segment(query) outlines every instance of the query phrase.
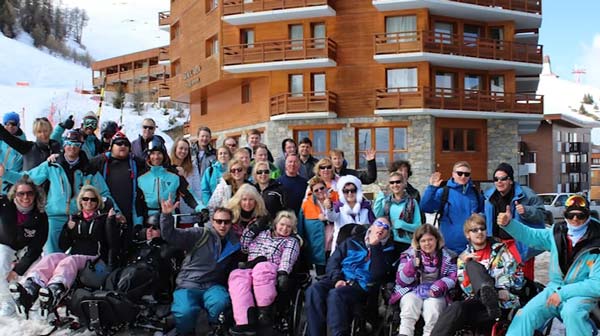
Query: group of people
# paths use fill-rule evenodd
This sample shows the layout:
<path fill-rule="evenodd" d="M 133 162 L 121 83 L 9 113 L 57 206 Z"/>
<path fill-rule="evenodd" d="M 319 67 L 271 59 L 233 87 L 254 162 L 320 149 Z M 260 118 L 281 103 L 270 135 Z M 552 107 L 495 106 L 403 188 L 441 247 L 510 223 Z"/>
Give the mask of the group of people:
<path fill-rule="evenodd" d="M 413 174 L 409 161 L 395 161 L 389 168 L 388 187 L 371 202 L 364 195 L 362 186 L 377 181 L 375 150 L 366 151 L 367 171 L 349 170 L 342 150 L 332 150 L 327 158 L 314 158 L 311 139 L 283 139 L 279 158 L 261 143 L 261 131 L 248 130 L 248 146 L 242 147 L 235 138 L 224 139 L 222 146 L 213 149 L 211 129 L 201 126 L 194 141 L 178 137 L 169 151 L 151 119 L 143 119 L 140 137 L 131 141 L 112 120 L 103 122 L 97 138 L 98 117 L 88 112 L 76 130 L 73 115 L 54 127 L 46 118 L 37 118 L 32 126 L 36 141 L 25 140 L 18 113 L 5 113 L 0 131 L 0 179 L 2 186 L 0 221 L 0 315 L 27 314 L 38 297 L 41 312 L 51 312 L 74 285 L 79 271 L 91 263 L 102 262 L 108 271 L 128 265 L 139 256 L 138 240 L 157 240 L 183 252 L 174 288 L 167 290 L 179 335 L 193 334 L 198 316 L 205 316 L 207 327 L 216 326 L 222 313 L 233 310 L 232 334 L 249 335 L 272 324 L 276 293 L 289 290 L 290 278 L 295 269 L 312 270 L 318 275 L 306 292 L 307 334 L 323 335 L 327 325 L 334 336 L 348 334 L 355 307 L 376 304 L 382 283 L 395 282 L 388 304 L 401 307 L 400 335 L 413 335 L 417 320 L 424 318 L 423 335 L 451 335 L 468 323 L 487 329 L 502 315 L 502 309 L 520 308 L 518 291 L 533 277 L 533 257 L 542 250 L 551 251 L 549 286 L 516 315 L 508 334 L 527 336 L 552 316 L 562 317 L 569 333 L 590 334 L 586 313 L 594 307 L 600 295 L 597 285 L 600 225 L 590 214 L 588 199 L 574 195 L 566 202 L 565 223 L 545 229 L 543 204 L 532 190 L 516 182 L 512 166 L 502 162 L 493 173 L 494 187 L 482 193 L 472 183 L 469 162 L 457 161 L 447 182 L 436 171 L 422 195 L 408 181 Z M 435 225 L 427 224 L 425 213 L 436 213 Z M 454 288 L 461 289 L 467 299 L 456 301 Z"/>

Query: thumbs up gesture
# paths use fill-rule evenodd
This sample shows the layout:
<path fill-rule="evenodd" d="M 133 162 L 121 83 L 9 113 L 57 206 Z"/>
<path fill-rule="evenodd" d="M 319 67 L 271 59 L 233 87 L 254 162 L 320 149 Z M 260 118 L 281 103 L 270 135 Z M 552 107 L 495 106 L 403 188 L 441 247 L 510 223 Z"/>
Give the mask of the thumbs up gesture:
<path fill-rule="evenodd" d="M 525 207 L 521 204 L 517 202 L 519 201 L 515 201 L 515 205 L 516 211 L 519 215 L 523 215 L 525 212 Z"/>
<path fill-rule="evenodd" d="M 511 220 L 512 219 L 512 215 L 511 210 L 509 205 L 506 206 L 506 211 L 502 213 L 499 213 L 497 219 L 497 223 L 498 225 L 503 227 L 507 225 Z"/>

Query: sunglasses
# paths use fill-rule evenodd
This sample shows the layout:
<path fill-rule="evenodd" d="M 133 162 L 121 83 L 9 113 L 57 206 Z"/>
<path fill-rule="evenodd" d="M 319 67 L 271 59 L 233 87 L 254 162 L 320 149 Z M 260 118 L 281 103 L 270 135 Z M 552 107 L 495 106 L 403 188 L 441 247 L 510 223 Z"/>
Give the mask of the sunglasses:
<path fill-rule="evenodd" d="M 486 230 L 486 228 L 484 227 L 478 227 L 476 228 L 472 228 L 468 230 L 469 232 L 474 233 L 485 232 Z"/>
<path fill-rule="evenodd" d="M 322 170 L 330 170 L 334 167 L 332 165 L 328 165 L 326 166 L 320 166 L 319 169 Z"/>
<path fill-rule="evenodd" d="M 21 192 L 16 192 L 16 196 L 20 198 L 26 196 L 30 197 L 30 198 L 34 196 L 34 191 L 23 191 Z"/>
<path fill-rule="evenodd" d="M 123 140 L 121 140 L 113 142 L 114 145 L 119 146 L 128 146 L 129 144 L 128 142 Z"/>
<path fill-rule="evenodd" d="M 343 194 L 352 194 L 350 193 L 355 194 L 357 191 L 357 189 L 344 189 L 342 190 Z"/>
<path fill-rule="evenodd" d="M 230 168 L 230 173 L 235 174 L 235 173 L 239 173 L 243 171 L 243 168 L 232 168 L 231 170 Z"/>
<path fill-rule="evenodd" d="M 565 202 L 565 206 L 568 207 L 575 206 L 583 208 L 586 208 L 587 206 L 587 202 L 582 196 L 578 195 L 572 195 L 574 196 L 570 196 Z"/>
<path fill-rule="evenodd" d="M 70 141 L 66 140 L 68 141 L 64 141 L 64 146 L 71 146 L 79 148 L 83 145 L 81 144 L 83 143 Z"/>
<path fill-rule="evenodd" d="M 229 219 L 219 219 L 213 218 L 213 222 L 216 224 L 221 225 L 228 225 L 232 223 L 233 222 Z"/>
<path fill-rule="evenodd" d="M 511 178 L 508 176 L 504 176 L 498 177 L 494 176 L 493 181 L 496 182 L 503 181 L 501 182 L 509 180 Z"/>
<path fill-rule="evenodd" d="M 145 125 L 141 126 L 144 128 L 142 129 L 153 130 L 155 129 L 155 126 Z"/>
<path fill-rule="evenodd" d="M 82 197 L 81 200 L 85 202 L 92 202 L 96 203 L 98 202 L 98 198 L 94 197 Z"/>
<path fill-rule="evenodd" d="M 373 222 L 373 226 L 374 225 L 377 227 L 381 227 L 385 229 L 385 230 L 389 230 L 390 228 L 390 226 L 386 223 L 382 221 L 378 220 L 377 220 Z"/>
<path fill-rule="evenodd" d="M 574 213 L 570 212 L 565 214 L 565 218 L 570 219 L 574 219 L 575 217 L 580 220 L 583 220 L 587 218 L 588 216 L 587 214 L 583 213 Z"/>
<path fill-rule="evenodd" d="M 325 190 L 325 188 L 323 185 L 322 187 L 313 189 L 313 191 L 314 193 L 319 192 L 321 192 Z"/>
<path fill-rule="evenodd" d="M 466 177 L 470 177 L 471 173 L 471 172 L 458 171 L 454 172 L 460 177 L 462 177 L 464 175 Z"/>
<path fill-rule="evenodd" d="M 401 180 L 390 180 L 389 183 L 391 185 L 398 184 L 402 184 L 405 183 Z"/>
<path fill-rule="evenodd" d="M 256 173 L 257 175 L 261 175 L 266 174 L 266 175 L 270 174 L 270 170 L 257 170 Z"/>

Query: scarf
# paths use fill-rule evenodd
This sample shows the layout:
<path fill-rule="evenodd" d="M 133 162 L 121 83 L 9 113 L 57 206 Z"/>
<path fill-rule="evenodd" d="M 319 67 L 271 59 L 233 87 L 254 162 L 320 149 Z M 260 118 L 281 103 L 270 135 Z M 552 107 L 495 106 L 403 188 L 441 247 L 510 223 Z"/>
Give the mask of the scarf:
<path fill-rule="evenodd" d="M 96 211 L 87 212 L 89 211 L 82 210 L 83 218 L 86 220 L 88 220 L 94 216 L 95 212 Z"/>
<path fill-rule="evenodd" d="M 340 218 L 339 223 L 343 225 L 352 223 L 361 224 L 369 224 L 368 211 L 362 211 L 361 202 L 356 202 L 354 206 L 350 207 L 348 203 L 344 202 L 342 206 L 339 208 Z"/>
<path fill-rule="evenodd" d="M 568 229 L 567 233 L 572 242 L 572 246 L 575 246 L 577 243 L 584 235 L 587 231 L 589 224 L 590 220 L 588 217 L 588 219 L 583 225 L 576 227 L 571 225 L 567 223 L 567 227 Z"/>

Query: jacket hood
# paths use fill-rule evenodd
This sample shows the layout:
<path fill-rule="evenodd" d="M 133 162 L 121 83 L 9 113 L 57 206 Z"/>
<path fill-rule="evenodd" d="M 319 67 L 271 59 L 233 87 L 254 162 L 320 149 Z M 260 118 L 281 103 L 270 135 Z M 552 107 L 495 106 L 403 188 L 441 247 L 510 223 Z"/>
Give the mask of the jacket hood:
<path fill-rule="evenodd" d="M 358 178 L 352 175 L 347 175 L 340 177 L 336 184 L 338 194 L 340 202 L 346 204 L 347 202 L 344 194 L 343 189 L 346 184 L 351 183 L 355 185 L 357 189 L 356 199 L 358 204 L 362 203 L 363 198 L 362 183 Z"/>

